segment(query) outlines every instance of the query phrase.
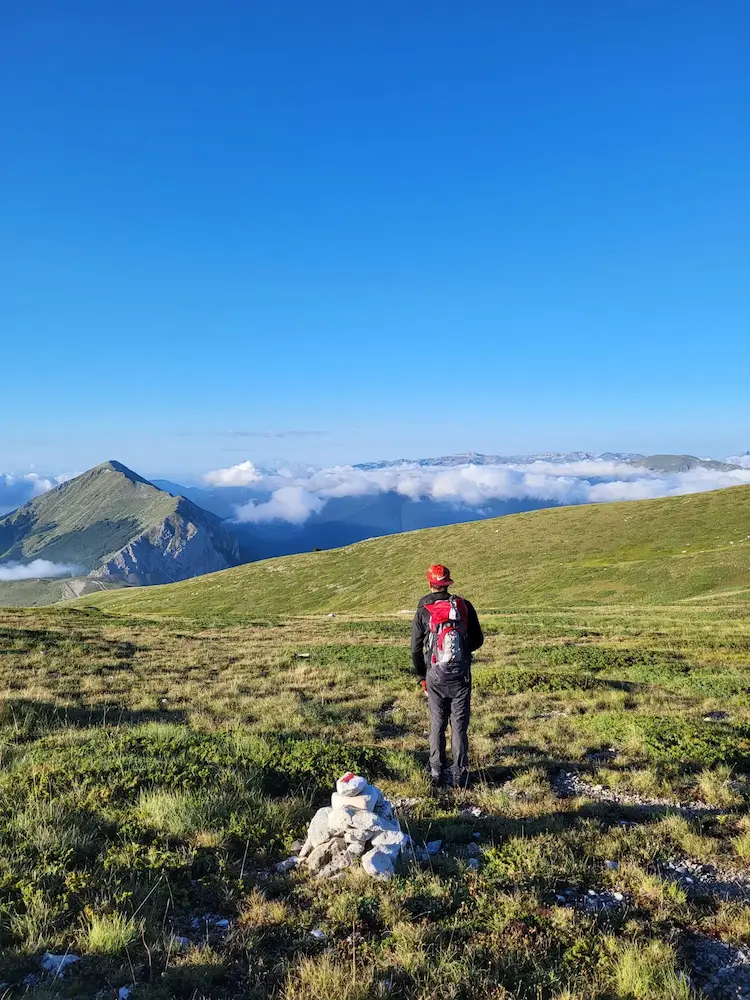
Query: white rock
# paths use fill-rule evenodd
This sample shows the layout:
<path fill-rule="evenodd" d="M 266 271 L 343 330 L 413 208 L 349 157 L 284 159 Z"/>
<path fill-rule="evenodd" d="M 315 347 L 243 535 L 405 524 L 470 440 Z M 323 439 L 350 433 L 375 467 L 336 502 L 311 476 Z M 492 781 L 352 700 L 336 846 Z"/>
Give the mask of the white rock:
<path fill-rule="evenodd" d="M 308 838 L 313 849 L 328 840 L 330 836 L 328 826 L 328 821 L 331 811 L 331 807 L 323 807 L 316 812 L 311 821 L 308 830 Z"/>
<path fill-rule="evenodd" d="M 433 856 L 437 855 L 440 851 L 442 846 L 442 840 L 434 840 L 436 841 L 429 842 L 425 845 L 425 849 L 428 855 Z"/>
<path fill-rule="evenodd" d="M 395 869 L 394 858 L 384 850 L 377 848 L 373 848 L 362 856 L 362 866 L 371 876 L 384 879 L 389 879 L 393 876 Z"/>
<path fill-rule="evenodd" d="M 353 828 L 346 831 L 344 835 L 344 838 L 347 844 L 351 846 L 358 845 L 365 845 L 370 838 L 370 833 L 366 830 L 362 830 Z"/>
<path fill-rule="evenodd" d="M 380 793 L 364 792 L 366 793 L 355 795 L 343 795 L 335 791 L 331 797 L 331 805 L 333 809 L 337 809 L 347 807 L 352 809 L 368 811 L 372 812 L 377 804 Z"/>
<path fill-rule="evenodd" d="M 118 1000 L 128 1000 L 132 992 L 132 988 L 125 986 L 119 988 L 118 993 Z"/>
<path fill-rule="evenodd" d="M 45 972 L 52 973 L 57 977 L 61 977 L 67 968 L 79 960 L 79 956 L 69 953 L 61 955 L 55 955 L 45 951 L 40 963 L 41 967 Z"/>
<path fill-rule="evenodd" d="M 327 935 L 320 929 L 316 928 L 310 931 L 310 936 L 314 938 L 317 941 L 324 941 L 327 939 Z"/>
<path fill-rule="evenodd" d="M 375 813 L 365 810 L 359 810 L 353 814 L 351 829 L 366 834 L 366 839 L 376 836 L 379 833 L 390 830 L 399 828 L 378 817 Z"/>
<path fill-rule="evenodd" d="M 372 846 L 378 848 L 395 848 L 397 854 L 409 844 L 411 839 L 408 835 L 400 831 L 385 831 L 376 835 L 372 841 Z"/>
<path fill-rule="evenodd" d="M 348 772 L 336 781 L 336 792 L 341 795 L 349 797 L 359 795 L 367 788 L 368 784 L 367 779 L 361 776 L 353 774 L 352 772 Z"/>
<path fill-rule="evenodd" d="M 355 810 L 350 807 L 341 807 L 337 808 L 333 808 L 329 814 L 328 819 L 328 829 L 330 836 L 334 836 L 344 835 L 351 825 L 351 818 Z"/>
<path fill-rule="evenodd" d="M 365 852 L 365 843 L 352 842 L 348 844 L 347 854 L 354 859 L 362 856 Z"/>
<path fill-rule="evenodd" d="M 298 855 L 300 859 L 304 859 L 309 855 L 313 848 L 312 842 L 308 836 L 301 848 Z"/>

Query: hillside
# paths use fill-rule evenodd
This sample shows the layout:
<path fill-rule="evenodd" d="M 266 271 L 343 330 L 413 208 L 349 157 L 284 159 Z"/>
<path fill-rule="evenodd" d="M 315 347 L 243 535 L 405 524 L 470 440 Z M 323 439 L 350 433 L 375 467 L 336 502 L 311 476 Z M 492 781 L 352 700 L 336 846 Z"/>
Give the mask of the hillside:
<path fill-rule="evenodd" d="M 0 563 L 24 564 L 37 559 L 78 568 L 81 576 L 119 583 L 138 584 L 164 583 L 231 566 L 237 562 L 237 542 L 222 529 L 220 519 L 184 498 L 169 495 L 118 462 L 106 462 L 32 500 L 0 520 Z M 14 587 L 18 594 L 29 581 L 5 584 L 4 591 Z M 50 594 L 60 588 L 60 581 L 46 581 Z"/>
<path fill-rule="evenodd" d="M 429 563 L 439 561 L 449 564 L 459 587 L 482 608 L 599 603 L 665 602 L 729 592 L 750 592 L 750 485 L 712 492 L 652 500 L 550 509 L 375 539 L 341 549 L 268 560 L 166 587 L 93 595 L 77 602 L 120 614 L 298 614 L 347 611 L 392 613 L 412 608 L 424 588 L 424 570 Z"/>

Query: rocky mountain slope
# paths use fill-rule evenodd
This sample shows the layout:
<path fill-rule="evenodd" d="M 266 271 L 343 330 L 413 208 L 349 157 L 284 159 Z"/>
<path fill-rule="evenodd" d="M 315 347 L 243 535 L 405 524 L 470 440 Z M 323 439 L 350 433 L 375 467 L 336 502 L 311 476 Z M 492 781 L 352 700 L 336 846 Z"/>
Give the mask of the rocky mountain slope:
<path fill-rule="evenodd" d="M 114 584 L 148 585 L 180 581 L 202 573 L 225 569 L 240 562 L 237 540 L 222 527 L 220 518 L 183 497 L 170 495 L 119 463 L 110 460 L 28 502 L 0 520 L 0 566 L 22 566 L 37 560 L 73 568 L 73 575 Z"/>

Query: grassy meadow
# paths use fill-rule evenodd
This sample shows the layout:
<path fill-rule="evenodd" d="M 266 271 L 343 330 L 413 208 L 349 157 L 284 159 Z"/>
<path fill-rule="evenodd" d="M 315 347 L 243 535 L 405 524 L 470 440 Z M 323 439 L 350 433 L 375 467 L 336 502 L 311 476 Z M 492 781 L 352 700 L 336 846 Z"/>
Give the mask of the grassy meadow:
<path fill-rule="evenodd" d="M 81 603 L 121 614 L 228 615 L 350 613 L 395 613 L 413 606 L 415 581 L 423 580 L 425 567 L 437 561 L 449 565 L 457 582 L 478 605 L 509 608 L 668 603 L 696 598 L 747 599 L 750 594 L 750 484 L 711 492 L 647 500 L 548 509 L 376 538 L 343 548 L 265 560 L 159 587 L 131 588 L 86 596 Z"/>
<path fill-rule="evenodd" d="M 471 744 L 477 784 L 469 791 L 430 798 L 425 779 L 427 707 L 413 680 L 408 649 L 409 615 L 272 618 L 267 616 L 119 617 L 80 606 L 0 610 L 0 980 L 7 997 L 116 997 L 124 986 L 134 999 L 240 997 L 256 1000 L 454 1000 L 737 997 L 734 980 L 715 987 L 704 955 L 724 942 L 733 956 L 750 946 L 750 789 L 750 604 L 713 600 L 647 606 L 611 604 L 549 610 L 479 608 L 488 638 L 475 663 Z M 337 881 L 320 881 L 301 870 L 275 873 L 342 769 L 362 770 L 398 802 L 402 824 L 417 842 L 443 840 L 443 850 L 427 864 L 404 858 L 390 883 L 372 881 L 358 868 Z M 81 956 L 64 977 L 38 976 L 43 952 Z"/>

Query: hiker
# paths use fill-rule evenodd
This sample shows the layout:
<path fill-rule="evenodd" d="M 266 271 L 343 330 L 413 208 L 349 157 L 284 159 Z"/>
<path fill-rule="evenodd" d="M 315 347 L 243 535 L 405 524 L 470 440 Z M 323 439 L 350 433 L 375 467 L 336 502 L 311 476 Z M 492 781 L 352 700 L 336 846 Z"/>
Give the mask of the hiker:
<path fill-rule="evenodd" d="M 468 787 L 468 730 L 470 714 L 472 653 L 482 646 L 484 638 L 475 609 L 469 601 L 449 593 L 448 588 L 453 585 L 449 569 L 442 565 L 432 565 L 426 573 L 431 592 L 420 599 L 413 623 L 411 645 L 413 663 L 421 687 L 427 694 L 430 718 L 430 776 L 433 790 L 444 786 L 446 774 L 445 733 L 450 718 L 453 767 L 453 787 Z"/>

